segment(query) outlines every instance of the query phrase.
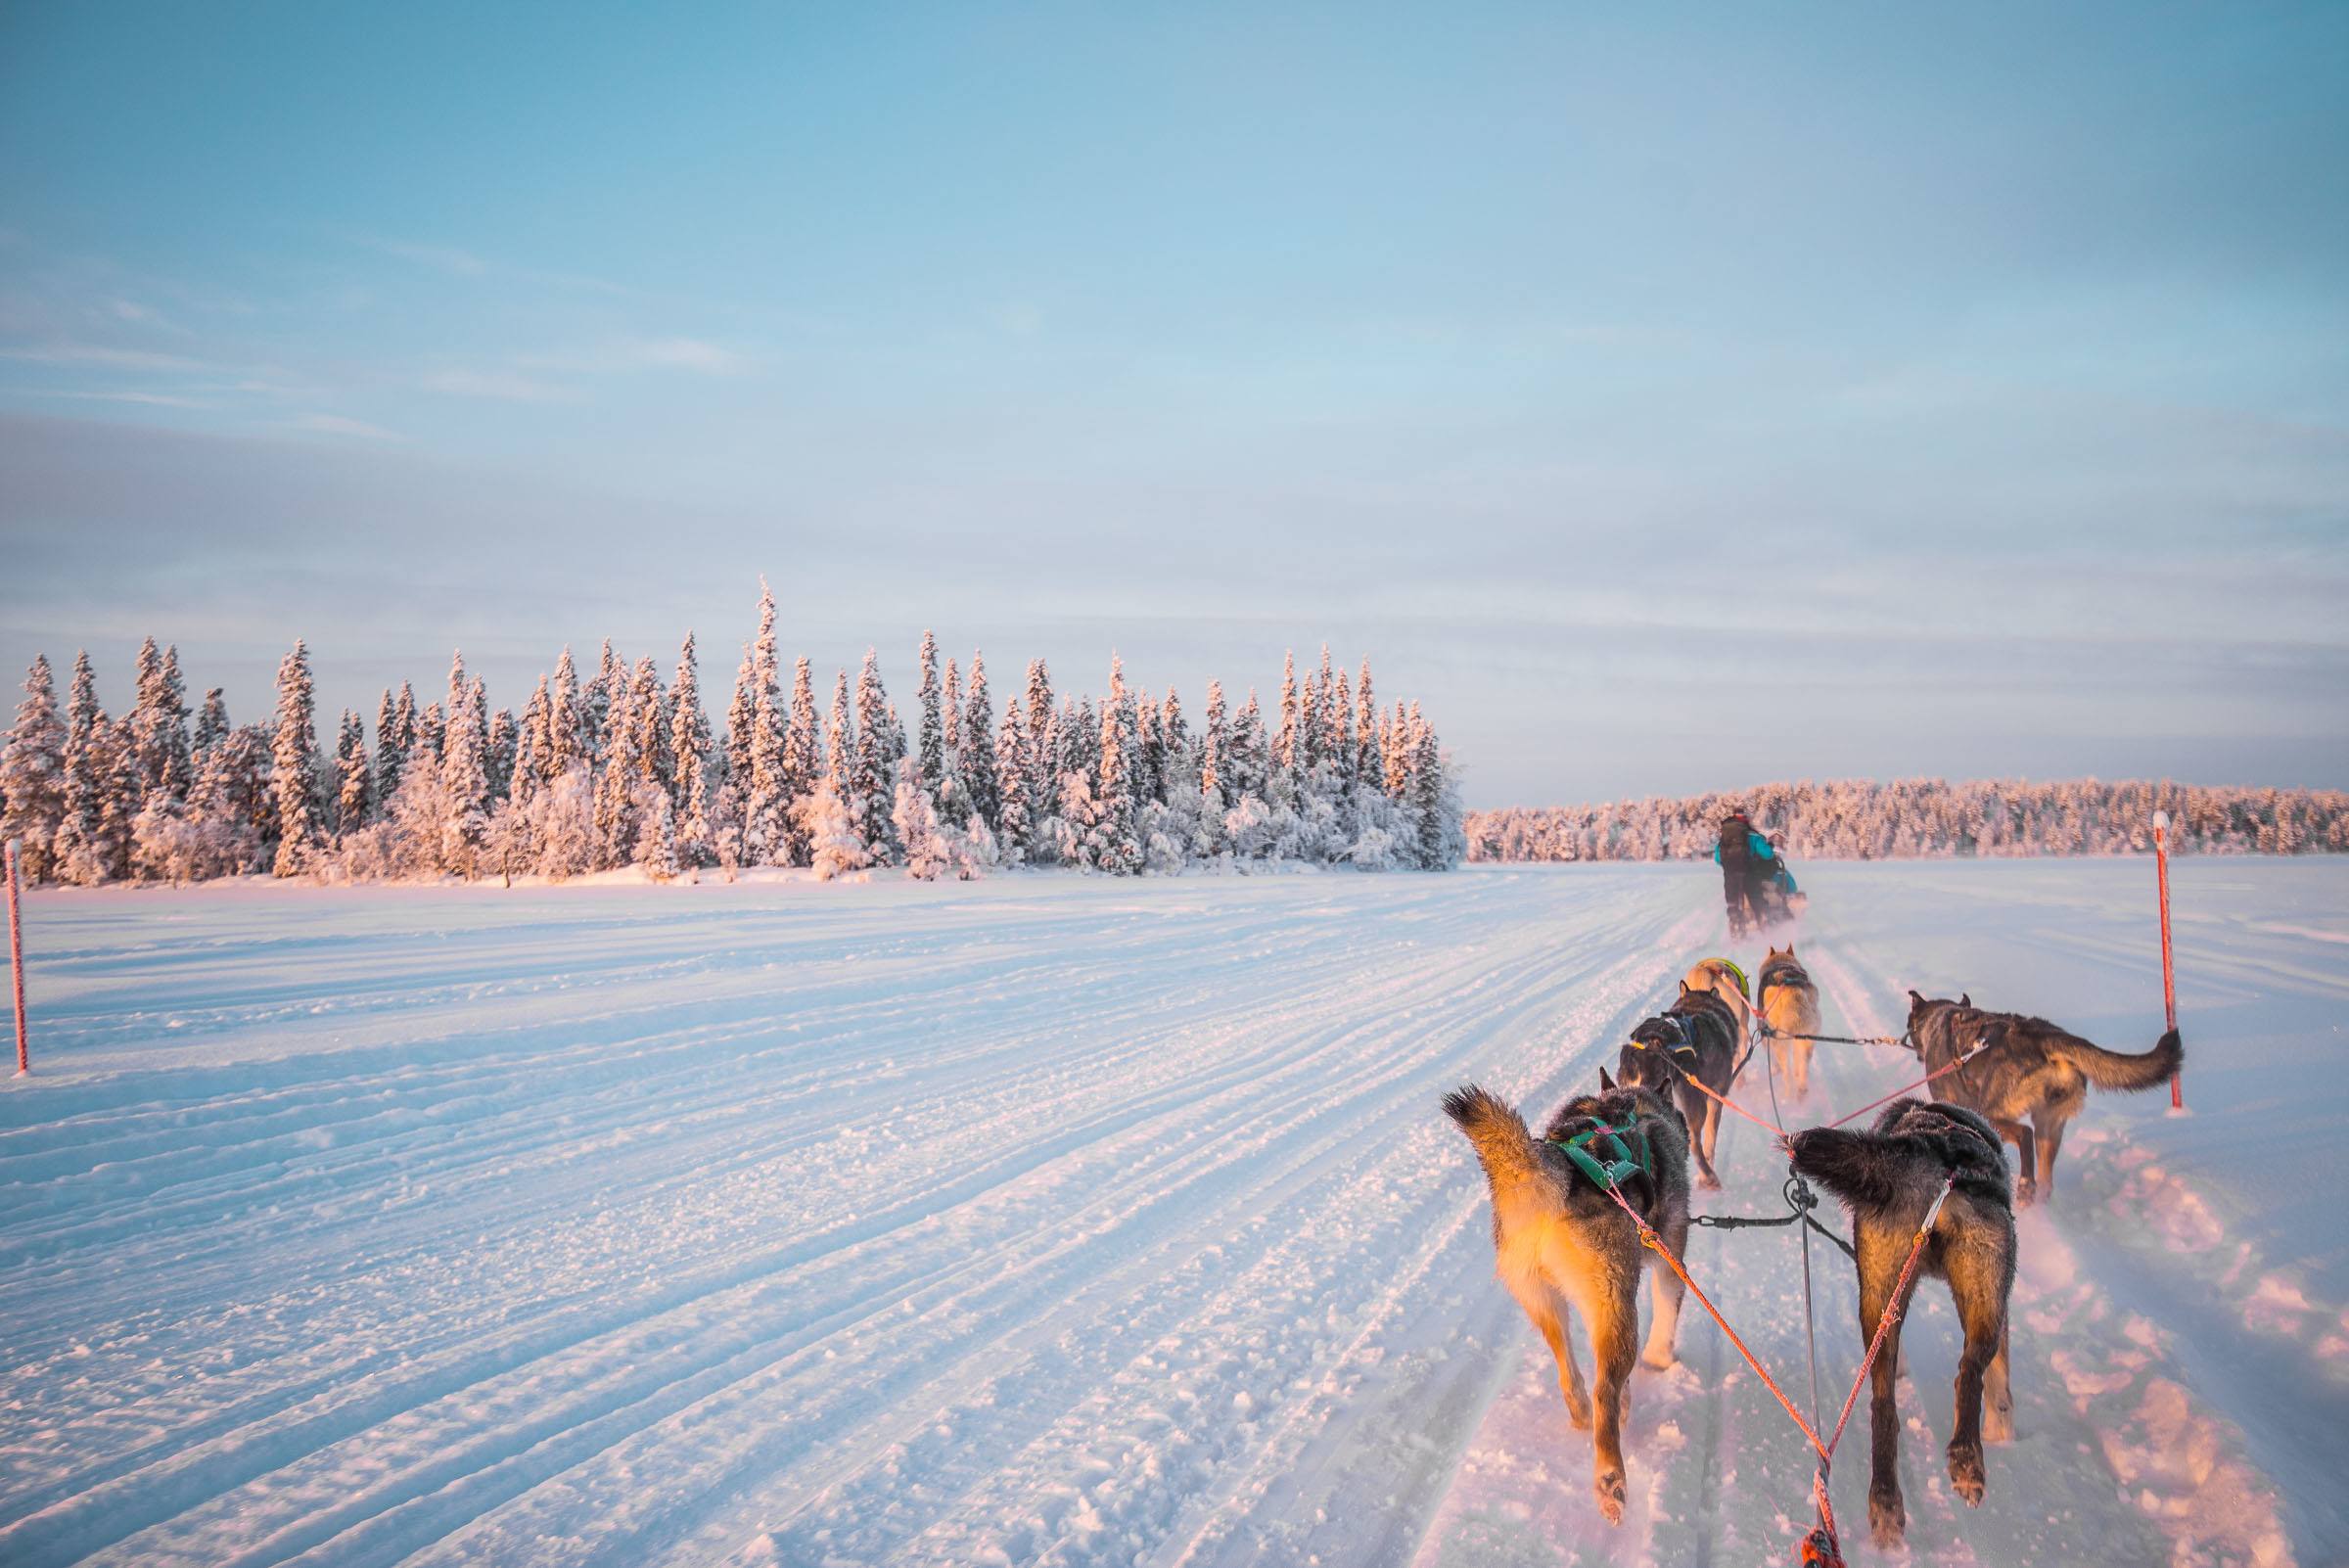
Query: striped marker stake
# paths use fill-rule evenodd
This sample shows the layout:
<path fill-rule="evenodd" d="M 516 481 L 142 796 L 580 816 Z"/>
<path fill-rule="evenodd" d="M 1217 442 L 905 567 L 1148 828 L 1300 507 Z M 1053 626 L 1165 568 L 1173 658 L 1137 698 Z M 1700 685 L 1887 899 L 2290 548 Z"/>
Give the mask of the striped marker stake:
<path fill-rule="evenodd" d="M 2156 853 L 2161 947 L 2166 1027 L 2173 1032 L 2178 1028 L 2172 939 L 2167 846 L 2168 812 L 2157 809 L 2152 818 Z M 2182 1069 L 2173 1076 L 2171 1084 L 2172 1112 L 2183 1115 Z"/>
<path fill-rule="evenodd" d="M 19 1065 L 16 1076 L 24 1078 L 29 1072 L 27 1027 L 25 1011 L 23 966 L 19 897 L 19 841 L 11 838 L 5 846 L 5 860 L 9 928 L 14 985 L 15 1024 Z"/>

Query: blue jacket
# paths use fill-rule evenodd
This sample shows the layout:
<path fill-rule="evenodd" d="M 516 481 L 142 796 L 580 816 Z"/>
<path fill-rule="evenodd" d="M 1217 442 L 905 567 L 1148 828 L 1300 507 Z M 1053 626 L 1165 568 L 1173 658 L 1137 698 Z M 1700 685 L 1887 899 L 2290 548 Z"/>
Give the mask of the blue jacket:
<path fill-rule="evenodd" d="M 1760 832 L 1749 829 L 1748 840 L 1749 853 L 1756 860 L 1771 861 L 1777 859 L 1774 849 Z M 1720 847 L 1717 842 L 1713 852 L 1713 859 L 1718 864 L 1721 858 Z"/>

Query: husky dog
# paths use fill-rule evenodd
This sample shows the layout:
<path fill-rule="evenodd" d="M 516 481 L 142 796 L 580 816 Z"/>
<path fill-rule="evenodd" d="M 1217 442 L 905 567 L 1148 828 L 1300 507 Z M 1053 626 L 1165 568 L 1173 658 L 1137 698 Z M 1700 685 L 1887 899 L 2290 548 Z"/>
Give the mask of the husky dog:
<path fill-rule="evenodd" d="M 1964 1056 L 1980 1040 L 1988 1047 L 1961 1068 L 1934 1083 L 1949 1099 L 1979 1111 L 2018 1151 L 2017 1201 L 2026 1205 L 2052 1192 L 2052 1174 L 2066 1124 L 2083 1109 L 2087 1087 L 2130 1091 L 2151 1088 L 2175 1077 L 2183 1063 L 2183 1041 L 2175 1029 L 2164 1034 L 2151 1051 L 2136 1056 L 2107 1050 L 2040 1018 L 1976 1009 L 1966 994 L 1956 1000 L 1929 999 L 1911 990 L 1910 1035 L 1927 1070 L 1938 1070 Z"/>
<path fill-rule="evenodd" d="M 1712 1160 L 1718 1143 L 1721 1104 L 1691 1085 L 1691 1082 L 1726 1097 L 1741 1065 L 1737 1045 L 1741 1033 L 1736 1011 L 1712 991 L 1693 990 L 1683 980 L 1679 997 L 1665 1012 L 1636 1025 L 1620 1053 L 1617 1075 L 1624 1086 L 1645 1086 L 1676 1098 L 1687 1127 L 1700 1187 L 1711 1190 L 1722 1186 Z"/>
<path fill-rule="evenodd" d="M 1791 1135 L 1786 1143 L 1796 1170 L 1844 1201 L 1854 1222 L 1863 1349 L 1877 1331 L 1924 1217 L 1946 1177 L 1956 1181 L 1922 1250 L 1917 1272 L 1947 1280 L 1965 1335 L 1956 1382 L 1955 1429 L 1947 1451 L 1952 1488 L 1971 1506 L 1984 1496 L 1983 1438 L 2002 1443 L 2011 1436 L 2007 1343 L 2008 1299 L 2016 1265 L 2016 1236 L 2004 1155 L 1994 1129 L 1973 1111 L 1954 1104 L 1904 1098 L 1885 1108 L 1868 1132 L 1816 1127 Z M 1896 1468 L 1900 1427 L 1895 1398 L 1900 1330 L 1897 1320 L 1872 1365 L 1870 1522 L 1879 1547 L 1897 1547 L 1905 1531 L 1905 1508 Z"/>
<path fill-rule="evenodd" d="M 1768 1028 L 1766 1038 L 1778 1071 L 1790 1081 L 1796 1098 L 1807 1098 L 1810 1065 L 1815 1045 L 1812 1038 L 1819 1029 L 1819 990 L 1796 957 L 1792 942 L 1783 951 L 1771 947 L 1757 975 L 1756 1010 Z"/>
<path fill-rule="evenodd" d="M 1747 1045 L 1748 1032 L 1754 1013 L 1754 1004 L 1748 992 L 1746 976 L 1732 961 L 1721 957 L 1709 957 L 1692 966 L 1681 983 L 1688 991 L 1712 992 L 1729 1006 L 1737 1021 L 1737 1043 L 1742 1057 Z"/>
<path fill-rule="evenodd" d="M 1586 1154 L 1613 1167 L 1624 1199 L 1678 1256 L 1683 1251 L 1689 1220 L 1686 1125 L 1667 1100 L 1645 1089 L 1615 1086 L 1601 1070 L 1599 1094 L 1578 1096 L 1559 1108 L 1538 1141 L 1517 1111 L 1478 1086 L 1467 1085 L 1446 1096 L 1443 1107 L 1472 1142 L 1491 1185 L 1497 1274 L 1544 1339 L 1555 1360 L 1571 1423 L 1579 1431 L 1592 1427 L 1593 1411 L 1566 1329 L 1569 1303 L 1588 1329 L 1595 1370 L 1594 1491 L 1608 1522 L 1620 1523 L 1626 1489 L 1620 1433 L 1637 1328 L 1637 1284 L 1646 1255 L 1637 1229 L 1605 1190 L 1563 1145 L 1582 1134 Z M 1674 1365 L 1678 1316 L 1684 1286 L 1669 1268 L 1659 1265 L 1652 1278 L 1652 1323 L 1641 1360 L 1658 1369 Z"/>

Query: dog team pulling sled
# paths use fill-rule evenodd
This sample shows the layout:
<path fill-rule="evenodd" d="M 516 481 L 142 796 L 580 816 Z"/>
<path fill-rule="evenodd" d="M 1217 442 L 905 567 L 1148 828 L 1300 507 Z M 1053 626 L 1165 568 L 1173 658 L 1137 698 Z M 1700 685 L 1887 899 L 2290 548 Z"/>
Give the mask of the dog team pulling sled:
<path fill-rule="evenodd" d="M 1947 1461 L 1953 1492 L 1977 1506 L 1987 1491 L 1983 1445 L 2011 1437 L 2007 1307 L 2018 1259 L 2014 1208 L 2049 1196 L 2064 1125 L 2082 1109 L 2087 1088 L 2144 1090 L 2174 1078 L 2185 1054 L 2175 1027 L 2142 1056 L 2108 1051 L 2041 1019 L 1911 994 L 1909 1028 L 1900 1038 L 1821 1036 L 1818 991 L 1791 944 L 1770 949 L 1749 993 L 1746 974 L 1727 958 L 1705 958 L 1687 972 L 1668 1008 L 1636 1025 L 1594 1092 L 1570 1097 L 1536 1137 L 1518 1111 L 1473 1084 L 1445 1096 L 1444 1110 L 1470 1139 L 1491 1190 L 1497 1274 L 1551 1351 L 1572 1427 L 1592 1432 L 1594 1492 L 1603 1517 L 1619 1524 L 1627 1492 L 1621 1435 L 1637 1334 L 1637 1288 L 1650 1252 L 1653 1315 L 1640 1361 L 1654 1369 L 1674 1366 L 1681 1303 L 1693 1293 L 1807 1439 L 1818 1459 L 1812 1501 L 1819 1521 L 1800 1545 L 1803 1563 L 1842 1563 L 1827 1483 L 1833 1454 L 1864 1387 L 1870 1389 L 1870 1533 L 1887 1549 L 1903 1541 L 1907 1515 L 1897 1471 L 1899 1323 L 1920 1273 L 1946 1282 L 1963 1333 Z M 1809 1233 L 1817 1228 L 1849 1254 L 1857 1270 L 1863 1360 L 1830 1436 L 1820 1436 L 1815 1340 L 1811 1367 L 1812 1417 L 1806 1418 L 1683 1266 L 1690 1225 L 1793 1225 L 1803 1244 L 1806 1329 L 1813 1334 Z M 1823 1125 L 1788 1131 L 1777 1109 L 1780 1077 L 1807 1102 L 1812 1045 L 1818 1040 L 1910 1047 L 1926 1070 L 1923 1078 Z M 1768 1130 L 1788 1161 L 1785 1218 L 1693 1216 L 1690 1187 L 1720 1188 L 1714 1158 L 1724 1109 Z M 1730 1098 L 1755 1050 L 1764 1050 L 1773 1116 L 1768 1121 Z M 1853 1223 L 1850 1244 L 1812 1219 L 1812 1182 L 1841 1201 Z M 1586 1390 L 1567 1327 L 1570 1314 L 1582 1317 L 1595 1365 L 1592 1391 Z M 2010 1179 L 2003 1142 L 2015 1142 L 2022 1170 Z M 1846 1126 L 1875 1111 L 1865 1130 Z"/>

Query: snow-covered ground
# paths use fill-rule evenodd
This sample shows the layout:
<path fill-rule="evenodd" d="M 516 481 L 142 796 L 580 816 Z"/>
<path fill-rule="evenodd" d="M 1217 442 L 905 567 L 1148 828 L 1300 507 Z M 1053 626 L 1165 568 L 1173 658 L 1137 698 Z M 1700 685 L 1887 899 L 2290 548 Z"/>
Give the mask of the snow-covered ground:
<path fill-rule="evenodd" d="M 0 1087 L 0 1561 L 142 1563 L 1480 1564 L 1784 1561 L 1805 1516 L 1806 1449 L 1768 1395 L 1692 1307 L 1677 1371 L 1635 1375 L 1626 1522 L 1601 1524 L 1541 1344 L 1493 1278 L 1484 1184 L 1436 1097 L 1471 1078 L 1546 1112 L 1723 938 L 1709 870 L 1615 866 L 1120 883 L 1056 876 L 944 886 L 322 890 L 259 887 L 33 896 L 35 1077 Z M 2017 1441 L 1992 1451 L 1985 1505 L 1956 1506 L 1940 1471 L 1957 1337 L 1939 1285 L 1911 1321 L 1905 1461 L 1914 1557 L 1952 1563 L 2337 1562 L 2349 1553 L 2349 1239 L 2338 1158 L 2349 1127 L 2349 862 L 2199 860 L 2176 867 L 2189 1119 L 2166 1119 L 2166 1095 L 2096 1095 L 2065 1148 L 2054 1208 L 2026 1216 L 2014 1342 Z M 2160 1027 L 2147 862 L 1813 865 L 1804 944 L 1841 1033 L 1896 1031 L 1910 985 L 2050 1014 L 2119 1049 L 2144 1049 Z M 1698 1230 L 1688 1266 L 1804 1400 L 1800 1268 L 1791 1232 Z M 1813 1112 L 1853 1107 L 1915 1076 L 1898 1052 L 1822 1045 Z M 1849 1265 L 1819 1248 L 1823 1397 L 1838 1399 L 1859 1355 Z M 1727 1123 L 1721 1213 L 1774 1212 L 1782 1168 L 1756 1128 Z M 1835 1480 L 1845 1520 L 1865 1522 L 1865 1411 Z"/>

